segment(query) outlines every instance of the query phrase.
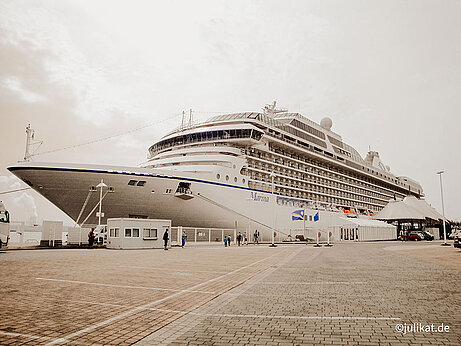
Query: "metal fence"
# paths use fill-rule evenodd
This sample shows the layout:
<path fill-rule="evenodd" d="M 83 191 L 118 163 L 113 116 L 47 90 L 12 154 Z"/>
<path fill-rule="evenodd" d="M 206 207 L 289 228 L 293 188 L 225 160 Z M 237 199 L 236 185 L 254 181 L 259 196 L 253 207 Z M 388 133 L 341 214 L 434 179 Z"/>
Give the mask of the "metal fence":
<path fill-rule="evenodd" d="M 197 228 L 181 226 L 171 227 L 171 243 L 174 245 L 181 245 L 182 234 L 184 231 L 187 237 L 187 242 L 210 242 L 208 243 L 217 242 L 223 242 L 224 236 L 231 236 L 232 241 L 235 245 L 237 233 L 236 229 L 205 228 Z"/>

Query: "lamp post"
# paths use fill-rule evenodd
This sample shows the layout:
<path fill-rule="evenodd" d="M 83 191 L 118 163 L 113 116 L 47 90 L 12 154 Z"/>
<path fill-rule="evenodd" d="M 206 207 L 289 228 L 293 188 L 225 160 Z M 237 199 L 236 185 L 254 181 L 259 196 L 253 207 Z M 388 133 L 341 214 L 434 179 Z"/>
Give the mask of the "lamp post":
<path fill-rule="evenodd" d="M 101 224 L 102 208 L 102 191 L 104 187 L 108 187 L 107 186 L 103 181 L 103 179 L 101 179 L 101 182 L 95 187 L 100 188 L 100 194 L 99 207 L 99 211 L 98 215 L 99 217 L 98 222 L 98 226 L 102 225 Z"/>
<path fill-rule="evenodd" d="M 437 174 L 439 175 L 440 183 L 441 199 L 442 207 L 443 223 L 444 241 L 443 246 L 449 246 L 451 245 L 447 244 L 446 233 L 445 217 L 444 208 L 443 189 L 442 178 L 442 174 L 444 173 L 443 169 L 442 171 L 438 171 Z"/>
<path fill-rule="evenodd" d="M 274 193 L 274 180 L 276 176 L 277 175 L 273 172 L 272 171 L 270 175 L 271 179 L 271 192 L 273 200 L 273 207 L 274 221 L 274 225 L 272 233 L 272 245 L 271 243 L 270 247 L 276 247 L 275 243 L 275 239 L 276 221 L 276 211 L 275 209 L 276 201 Z"/>

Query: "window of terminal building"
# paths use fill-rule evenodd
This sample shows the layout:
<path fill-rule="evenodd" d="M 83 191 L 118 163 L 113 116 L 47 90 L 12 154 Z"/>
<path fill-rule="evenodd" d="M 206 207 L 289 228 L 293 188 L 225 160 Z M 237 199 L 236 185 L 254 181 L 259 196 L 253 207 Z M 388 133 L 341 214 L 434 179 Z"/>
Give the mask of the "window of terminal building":
<path fill-rule="evenodd" d="M 125 238 L 132 237 L 132 229 L 130 228 L 125 228 Z"/>
<path fill-rule="evenodd" d="M 140 236 L 140 232 L 139 228 L 133 228 L 132 231 L 132 237 L 138 237 Z"/>
<path fill-rule="evenodd" d="M 143 238 L 146 239 L 157 239 L 157 229 L 151 228 L 144 228 L 143 231 Z"/>
<path fill-rule="evenodd" d="M 119 228 L 112 228 L 110 229 L 109 230 L 109 236 L 112 238 L 118 238 L 119 236 Z"/>

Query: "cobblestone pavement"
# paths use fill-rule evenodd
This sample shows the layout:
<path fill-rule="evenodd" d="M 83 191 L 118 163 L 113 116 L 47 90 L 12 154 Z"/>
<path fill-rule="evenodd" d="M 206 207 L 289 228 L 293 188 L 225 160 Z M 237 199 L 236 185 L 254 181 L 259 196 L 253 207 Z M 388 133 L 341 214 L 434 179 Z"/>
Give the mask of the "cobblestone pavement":
<path fill-rule="evenodd" d="M 139 343 L 144 345 L 163 344 L 214 344 L 218 345 L 231 344 L 284 345 L 294 344 L 371 345 L 418 344 L 457 345 L 461 344 L 460 274 L 457 270 L 407 257 L 404 250 L 414 244 L 386 243 L 353 243 L 336 245 L 331 248 L 314 248 L 309 246 L 232 290 L 154 333 Z M 435 328 L 442 324 L 449 326 L 450 331 L 446 333 L 430 332 L 409 332 L 404 334 L 395 330 L 401 326 L 413 327 L 413 323 L 434 324 Z M 449 258 L 456 250 L 452 248 L 443 248 Z M 431 246 L 421 247 L 417 251 L 432 250 Z"/>
<path fill-rule="evenodd" d="M 353 344 L 368 345 L 395 344 L 418 344 L 461 345 L 461 300 L 459 270 L 408 255 L 413 245 L 392 242 L 334 244 L 332 248 L 295 245 L 270 248 L 264 245 L 226 248 L 214 246 L 201 246 L 168 250 L 58 250 L 14 251 L 0 254 L 0 290 L 2 298 L 0 313 L 0 344 L 131 344 L 137 342 L 145 345 L 162 344 L 268 344 Z M 449 332 L 396 332 L 396 325 L 412 327 L 414 323 L 450 326 Z M 461 261 L 453 256 L 454 248 L 443 248 L 451 261 Z M 427 246 L 416 251 L 433 251 L 434 247 Z"/>
<path fill-rule="evenodd" d="M 0 253 L 0 293 L 2 306 L 0 310 L 0 344 L 53 344 L 60 343 L 83 344 L 132 344 L 185 314 L 176 310 L 191 311 L 275 264 L 298 250 L 293 247 L 270 249 L 266 246 L 240 248 L 236 247 L 226 248 L 215 246 L 201 246 L 186 248 L 175 248 L 168 251 L 158 250 L 57 249 L 43 250 L 19 250 Z"/>

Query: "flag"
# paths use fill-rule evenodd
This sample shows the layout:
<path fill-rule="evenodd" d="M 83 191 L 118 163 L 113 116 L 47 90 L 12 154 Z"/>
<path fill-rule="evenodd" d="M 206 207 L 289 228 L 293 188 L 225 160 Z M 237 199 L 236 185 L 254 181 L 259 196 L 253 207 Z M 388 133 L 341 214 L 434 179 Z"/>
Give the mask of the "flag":
<path fill-rule="evenodd" d="M 315 222 L 319 221 L 319 212 L 317 212 L 314 216 L 314 222 Z"/>
<path fill-rule="evenodd" d="M 304 220 L 304 210 L 300 209 L 302 210 L 297 210 L 291 213 L 292 219 L 292 221 L 299 220 Z"/>

